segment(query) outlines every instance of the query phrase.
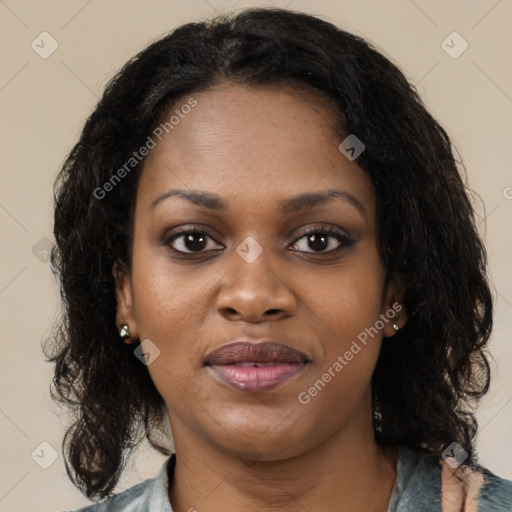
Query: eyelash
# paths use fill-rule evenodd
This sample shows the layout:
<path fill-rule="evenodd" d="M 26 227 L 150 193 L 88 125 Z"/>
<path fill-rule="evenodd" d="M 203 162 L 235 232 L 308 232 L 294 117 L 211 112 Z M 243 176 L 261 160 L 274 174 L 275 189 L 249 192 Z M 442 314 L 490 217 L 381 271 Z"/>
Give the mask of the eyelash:
<path fill-rule="evenodd" d="M 355 242 L 355 241 L 347 237 L 344 233 L 339 230 L 335 229 L 331 227 L 323 227 L 319 226 L 308 230 L 304 232 L 297 238 L 293 244 L 294 245 L 298 243 L 298 241 L 306 237 L 313 235 L 323 234 L 334 238 L 338 241 L 340 245 L 336 248 L 328 251 L 303 251 L 305 252 L 315 254 L 331 254 L 336 253 L 343 250 L 351 247 Z"/>
<path fill-rule="evenodd" d="M 296 251 L 299 252 L 303 252 L 320 255 L 325 254 L 333 254 L 349 248 L 356 242 L 350 239 L 342 232 L 331 227 L 324 227 L 320 226 L 308 230 L 304 232 L 293 242 L 292 246 L 296 245 L 299 241 L 308 236 L 322 234 L 336 239 L 340 244 L 337 248 L 326 251 Z M 170 247 L 172 251 L 178 254 L 195 255 L 200 255 L 209 252 L 203 250 L 190 252 L 177 250 L 170 246 L 173 242 L 181 237 L 191 234 L 195 234 L 202 235 L 211 239 L 218 243 L 212 235 L 204 229 L 186 227 L 184 228 L 178 228 L 178 231 L 168 236 L 164 237 L 164 244 Z"/>

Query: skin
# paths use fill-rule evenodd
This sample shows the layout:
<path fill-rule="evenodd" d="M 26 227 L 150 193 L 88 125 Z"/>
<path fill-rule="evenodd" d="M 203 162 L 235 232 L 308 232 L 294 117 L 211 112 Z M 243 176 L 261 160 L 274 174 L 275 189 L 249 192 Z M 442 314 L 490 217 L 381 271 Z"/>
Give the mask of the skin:
<path fill-rule="evenodd" d="M 401 299 L 399 282 L 394 278 L 385 289 L 385 271 L 377 252 L 376 205 L 372 185 L 362 169 L 339 151 L 338 146 L 345 137 L 337 123 L 334 104 L 320 94 L 304 88 L 235 85 L 228 82 L 193 96 L 198 104 L 149 152 L 137 190 L 131 268 L 124 272 L 115 266 L 118 326 L 128 323 L 133 341 L 150 339 L 161 352 L 147 368 L 167 407 L 178 461 L 168 496 L 175 512 L 281 510 L 386 511 L 396 476 L 397 452 L 379 449 L 373 437 L 370 382 L 383 338 L 395 334 L 390 321 L 308 404 L 299 403 L 298 394 L 308 390 L 350 347 L 354 339 Z M 212 376 L 203 363 L 205 356 L 226 343 L 247 337 L 276 340 L 304 352 L 311 361 L 300 373 L 270 391 L 255 393 L 238 392 Z M 284 214 L 278 203 L 299 194 L 330 190 L 344 190 L 361 202 L 363 213 L 346 199 L 336 198 L 308 208 Z M 176 188 L 216 193 L 228 205 L 225 211 L 215 211 L 175 196 L 150 205 L 165 192 Z M 304 234 L 315 227 L 337 228 L 354 243 L 345 247 L 331 234 L 326 248 L 310 243 Z M 207 229 L 212 238 L 186 245 L 184 236 L 168 241 L 178 226 Z M 250 235 L 264 250 L 255 261 L 248 263 L 235 250 Z M 402 328 L 407 316 L 402 308 L 397 322 Z"/>

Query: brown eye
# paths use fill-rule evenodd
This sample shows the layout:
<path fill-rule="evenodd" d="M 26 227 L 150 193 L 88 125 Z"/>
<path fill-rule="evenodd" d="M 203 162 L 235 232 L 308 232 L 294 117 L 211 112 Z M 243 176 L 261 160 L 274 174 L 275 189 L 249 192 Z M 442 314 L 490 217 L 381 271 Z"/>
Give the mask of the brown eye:
<path fill-rule="evenodd" d="M 167 238 L 166 245 L 169 245 L 174 250 L 178 252 L 189 253 L 195 253 L 204 252 L 205 250 L 217 250 L 223 246 L 218 245 L 209 234 L 201 230 L 195 229 L 185 229 Z"/>
<path fill-rule="evenodd" d="M 337 251 L 352 246 L 354 242 L 341 233 L 332 229 L 316 228 L 302 235 L 293 245 L 294 249 L 304 252 L 328 253 Z"/>

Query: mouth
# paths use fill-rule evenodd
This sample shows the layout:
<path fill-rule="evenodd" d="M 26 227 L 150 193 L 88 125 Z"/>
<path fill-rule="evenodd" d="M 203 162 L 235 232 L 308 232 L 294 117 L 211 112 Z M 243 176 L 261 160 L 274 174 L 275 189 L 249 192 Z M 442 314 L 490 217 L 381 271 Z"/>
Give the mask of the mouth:
<path fill-rule="evenodd" d="M 216 377 L 236 390 L 250 392 L 261 392 L 273 389 L 303 370 L 310 361 L 308 357 L 303 353 L 286 345 L 273 341 L 268 341 L 256 343 L 242 341 L 226 345 L 215 351 L 205 358 L 204 364 L 212 373 Z"/>

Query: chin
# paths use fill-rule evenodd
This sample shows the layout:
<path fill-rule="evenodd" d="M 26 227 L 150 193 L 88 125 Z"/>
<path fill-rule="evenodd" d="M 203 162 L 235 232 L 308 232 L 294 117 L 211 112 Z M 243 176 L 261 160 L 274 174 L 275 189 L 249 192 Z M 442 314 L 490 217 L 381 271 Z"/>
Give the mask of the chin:
<path fill-rule="evenodd" d="M 268 425 L 262 425 L 261 430 L 254 430 L 254 424 L 246 428 L 238 427 L 232 435 L 224 436 L 222 440 L 218 439 L 217 443 L 222 446 L 228 451 L 240 458 L 253 461 L 276 461 L 291 458 L 296 456 L 310 448 L 305 441 L 311 442 L 311 436 L 306 433 L 298 432 L 296 427 L 290 426 L 277 432 L 272 430 L 275 428 Z M 223 430 L 223 435 L 227 432 Z"/>

